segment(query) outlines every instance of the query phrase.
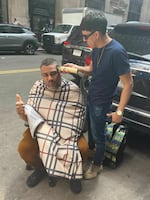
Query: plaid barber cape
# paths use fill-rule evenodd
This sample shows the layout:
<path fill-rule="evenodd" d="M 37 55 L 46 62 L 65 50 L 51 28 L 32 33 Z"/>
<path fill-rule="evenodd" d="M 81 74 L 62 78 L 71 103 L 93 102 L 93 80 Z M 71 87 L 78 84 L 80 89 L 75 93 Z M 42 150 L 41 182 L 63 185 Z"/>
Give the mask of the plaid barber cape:
<path fill-rule="evenodd" d="M 36 81 L 31 89 L 27 103 L 34 108 L 34 110 L 40 114 L 44 121 L 36 130 L 35 135 L 39 144 L 40 156 L 48 174 L 52 176 L 59 176 L 64 177 L 70 179 L 82 179 L 82 159 L 78 148 L 77 141 L 82 131 L 84 123 L 85 111 L 85 107 L 83 101 L 82 95 L 78 87 L 73 82 L 63 79 L 62 78 L 61 86 L 56 90 L 50 90 L 46 88 L 46 86 L 42 80 Z"/>

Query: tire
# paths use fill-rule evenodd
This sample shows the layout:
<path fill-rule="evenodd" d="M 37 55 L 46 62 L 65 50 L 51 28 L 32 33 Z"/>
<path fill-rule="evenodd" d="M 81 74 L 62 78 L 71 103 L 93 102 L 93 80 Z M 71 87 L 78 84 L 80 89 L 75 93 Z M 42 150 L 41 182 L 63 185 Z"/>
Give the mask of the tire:
<path fill-rule="evenodd" d="M 24 48 L 24 53 L 27 55 L 34 55 L 35 53 L 35 49 L 36 51 L 34 44 L 30 42 L 29 42 L 25 44 L 23 50 Z"/>

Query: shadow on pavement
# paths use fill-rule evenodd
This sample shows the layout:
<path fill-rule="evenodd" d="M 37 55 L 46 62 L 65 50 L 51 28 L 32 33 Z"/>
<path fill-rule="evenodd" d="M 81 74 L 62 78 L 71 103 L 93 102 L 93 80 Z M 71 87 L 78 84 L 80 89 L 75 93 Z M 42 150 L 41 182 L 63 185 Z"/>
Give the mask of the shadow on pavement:
<path fill-rule="evenodd" d="M 91 200 L 91 195 L 93 190 L 94 192 L 94 188 L 96 188 L 97 183 L 97 179 L 96 179 L 92 181 L 82 181 L 82 188 L 83 188 L 80 194 L 73 194 L 70 189 L 69 182 L 68 180 L 62 179 L 58 181 L 56 186 L 54 187 L 50 187 L 49 188 L 47 176 L 40 184 L 33 188 L 28 188 L 26 185 L 26 181 L 27 177 L 33 172 L 24 171 L 23 173 L 18 175 L 16 179 L 11 183 L 7 189 L 4 200 L 58 200 L 63 199 L 67 200 L 82 199 Z"/>

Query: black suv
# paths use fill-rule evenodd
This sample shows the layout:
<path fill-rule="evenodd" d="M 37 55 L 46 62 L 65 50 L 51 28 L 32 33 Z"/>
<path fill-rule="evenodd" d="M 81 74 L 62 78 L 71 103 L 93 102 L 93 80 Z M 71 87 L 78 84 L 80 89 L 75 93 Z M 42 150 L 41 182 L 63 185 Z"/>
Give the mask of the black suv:
<path fill-rule="evenodd" d="M 128 22 L 124 24 L 119 24 L 110 32 L 110 36 L 120 42 L 126 49 L 129 52 L 135 53 L 141 55 L 150 54 L 150 24 L 148 23 L 132 22 Z"/>
<path fill-rule="evenodd" d="M 134 82 L 134 86 L 132 94 L 127 106 L 126 106 L 124 114 L 124 122 L 135 129 L 142 131 L 140 132 L 150 133 L 150 60 L 144 57 L 144 55 L 150 54 L 150 24 L 146 23 L 134 22 L 130 23 L 120 24 L 116 25 L 113 30 L 109 33 L 111 37 L 119 41 L 126 49 L 128 53 Z M 64 44 L 62 64 L 69 62 L 72 62 L 83 66 L 85 62 L 88 63 L 90 59 L 90 55 L 91 49 L 84 44 L 83 45 L 81 31 L 78 29 L 77 34 L 71 35 L 68 39 Z M 88 86 L 89 78 L 85 77 L 79 78 L 76 81 L 80 86 L 84 94 L 86 95 Z M 118 103 L 120 96 L 121 88 L 121 84 L 118 84 L 117 94 L 114 100 L 112 109 L 115 110 L 118 105 Z M 81 80 L 79 84 L 80 78 Z"/>
<path fill-rule="evenodd" d="M 26 28 L 21 26 L 9 24 L 0 24 L 0 51 L 12 51 L 19 52 L 23 51 L 24 53 L 28 55 L 32 55 L 35 54 L 36 49 L 38 48 L 40 44 L 39 43 L 36 36 L 33 32 Z"/>

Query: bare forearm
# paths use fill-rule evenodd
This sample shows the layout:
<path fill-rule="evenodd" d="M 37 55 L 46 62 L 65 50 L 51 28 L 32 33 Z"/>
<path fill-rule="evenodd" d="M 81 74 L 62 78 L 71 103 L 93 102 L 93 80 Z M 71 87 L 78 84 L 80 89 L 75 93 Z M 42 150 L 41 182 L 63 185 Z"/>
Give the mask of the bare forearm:
<path fill-rule="evenodd" d="M 121 111 L 123 114 L 124 109 L 128 102 L 132 91 L 132 85 L 131 87 L 125 88 L 123 90 L 120 97 L 120 101 L 116 112 L 114 112 L 107 114 L 107 116 L 112 118 L 112 122 L 116 123 L 120 123 L 123 119 L 123 115 L 119 115 L 118 116 L 117 111 Z"/>
<path fill-rule="evenodd" d="M 131 95 L 132 89 L 132 85 L 130 85 L 130 86 L 126 88 L 126 87 L 123 89 L 120 97 L 120 101 L 118 106 L 118 110 L 119 110 L 123 111 L 128 102 Z"/>
<path fill-rule="evenodd" d="M 124 75 L 120 77 L 121 82 L 122 80 L 123 85 L 122 94 L 121 92 L 120 101 L 116 112 L 114 112 L 107 114 L 107 116 L 112 118 L 112 122 L 116 123 L 120 123 L 122 121 L 123 117 L 123 114 L 122 116 L 125 106 L 126 106 L 128 102 L 132 91 L 133 85 L 133 81 L 131 76 L 130 74 L 131 73 Z M 120 113 L 120 114 L 118 113 L 119 111 Z"/>
<path fill-rule="evenodd" d="M 66 63 L 64 66 L 70 67 L 78 69 L 79 72 L 86 74 L 89 74 L 87 75 L 91 74 L 92 70 L 92 65 L 86 66 L 81 66 L 71 63 Z"/>
<path fill-rule="evenodd" d="M 125 75 L 125 79 L 124 77 L 120 78 L 122 79 L 123 86 L 123 89 L 120 97 L 120 101 L 118 106 L 118 110 L 119 110 L 123 111 L 128 102 L 131 95 L 132 90 L 133 86 L 133 82 L 132 78 L 130 74 L 126 74 L 128 75 Z"/>
<path fill-rule="evenodd" d="M 78 66 L 78 71 L 82 73 L 89 74 L 91 74 L 91 70 L 92 72 L 91 67 L 92 66 Z"/>

